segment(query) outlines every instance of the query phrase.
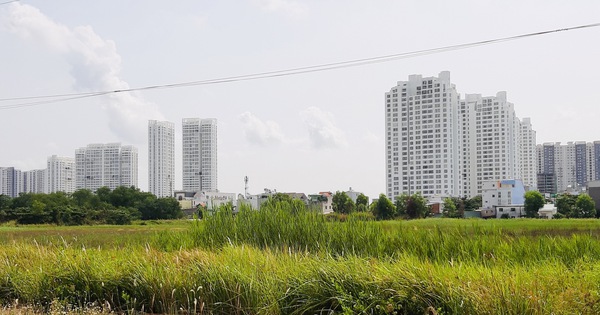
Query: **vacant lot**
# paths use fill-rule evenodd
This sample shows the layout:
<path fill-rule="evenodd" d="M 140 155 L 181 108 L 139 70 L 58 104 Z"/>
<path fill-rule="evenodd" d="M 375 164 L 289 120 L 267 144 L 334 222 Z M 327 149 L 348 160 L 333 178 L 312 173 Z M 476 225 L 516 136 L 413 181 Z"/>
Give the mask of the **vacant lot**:
<path fill-rule="evenodd" d="M 283 208 L 267 211 L 244 212 L 234 217 L 224 211 L 201 222 L 181 221 L 159 221 L 144 225 L 64 227 L 42 226 L 28 227 L 8 226 L 0 227 L 0 300 L 5 307 L 17 310 L 16 303 L 39 311 L 130 310 L 157 313 L 195 312 L 199 313 L 246 314 L 362 313 L 397 314 L 596 314 L 600 312 L 600 220 L 468 220 L 434 219 L 410 221 L 364 221 L 351 217 L 345 222 L 328 222 L 321 216 L 311 213 L 292 213 Z"/>

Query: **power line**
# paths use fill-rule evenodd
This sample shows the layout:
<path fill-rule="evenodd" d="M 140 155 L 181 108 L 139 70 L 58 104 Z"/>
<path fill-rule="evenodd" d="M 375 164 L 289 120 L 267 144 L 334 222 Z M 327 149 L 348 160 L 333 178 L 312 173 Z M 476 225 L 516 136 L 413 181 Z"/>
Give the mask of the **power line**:
<path fill-rule="evenodd" d="M 79 99 L 126 92 L 176 88 L 193 86 L 219 84 L 233 82 L 254 80 L 294 75 L 367 65 L 370 64 L 388 62 L 401 59 L 405 59 L 480 46 L 544 35 L 553 33 L 569 31 L 588 28 L 599 27 L 600 23 L 594 23 L 585 25 L 544 31 L 494 39 L 428 49 L 382 56 L 331 63 L 274 71 L 211 79 L 142 87 L 94 92 L 22 97 L 4 98 L 0 99 L 0 102 L 20 100 L 39 100 L 28 102 L 0 106 L 0 110 L 20 108 Z"/>
<path fill-rule="evenodd" d="M 0 3 L 0 5 L 3 5 L 11 3 L 21 1 L 19 0 L 11 0 L 13 1 L 8 1 Z"/>

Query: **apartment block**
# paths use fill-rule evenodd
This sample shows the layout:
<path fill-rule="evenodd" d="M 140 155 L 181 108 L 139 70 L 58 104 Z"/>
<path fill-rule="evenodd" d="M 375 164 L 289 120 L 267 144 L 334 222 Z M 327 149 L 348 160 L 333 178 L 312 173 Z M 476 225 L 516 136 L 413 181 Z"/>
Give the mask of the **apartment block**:
<path fill-rule="evenodd" d="M 47 169 L 39 169 L 37 170 L 23 171 L 22 174 L 23 192 L 28 193 L 48 193 L 47 184 Z"/>
<path fill-rule="evenodd" d="M 48 156 L 47 165 L 47 189 L 48 193 L 59 192 L 71 193 L 75 191 L 76 184 L 75 175 L 75 159 L 70 157 L 62 157 L 54 155 L 49 157 Z"/>
<path fill-rule="evenodd" d="M 13 167 L 0 167 L 0 195 L 6 195 L 13 198 L 18 196 L 22 191 L 22 178 L 21 171 L 16 169 Z"/>
<path fill-rule="evenodd" d="M 572 188 L 583 187 L 589 182 L 600 179 L 600 170 L 598 169 L 600 161 L 600 141 L 588 142 L 578 141 L 576 142 L 568 142 L 562 145 L 560 142 L 537 145 L 536 150 L 538 160 L 537 167 L 538 189 L 540 192 L 552 194 L 563 192 Z"/>
<path fill-rule="evenodd" d="M 182 122 L 182 182 L 184 191 L 217 191 L 217 119 L 184 118 Z"/>
<path fill-rule="evenodd" d="M 459 130 L 458 110 L 460 101 L 455 85 L 451 83 L 449 71 L 439 73 L 438 77 L 423 77 L 419 75 L 410 75 L 408 81 L 401 81 L 385 94 L 386 156 L 386 190 L 388 197 L 393 198 L 403 193 L 411 194 L 419 192 L 428 198 L 435 195 L 448 196 L 459 196 L 462 180 L 459 172 L 461 140 Z"/>
<path fill-rule="evenodd" d="M 137 175 L 138 177 L 137 162 L 138 156 L 136 147 L 130 146 L 123 146 L 119 143 L 111 143 L 107 144 L 91 144 L 83 148 L 80 148 L 75 151 L 76 171 L 76 189 L 88 189 L 94 191 L 101 187 L 106 187 L 114 189 L 120 186 L 132 186 L 137 187 Z"/>
<path fill-rule="evenodd" d="M 502 91 L 493 96 L 482 96 L 478 94 L 466 94 L 462 100 L 454 84 L 450 83 L 450 72 L 441 72 L 438 77 L 423 78 L 419 75 L 410 75 L 408 81 L 401 81 L 385 95 L 386 111 L 386 190 L 388 197 L 393 198 L 403 193 L 411 194 L 418 192 L 427 197 L 465 196 L 470 197 L 481 194 L 484 182 L 511 179 L 521 180 L 529 187 L 535 187 L 537 182 L 536 172 L 535 135 L 529 117 L 521 121 L 516 115 L 514 105 L 507 100 L 507 93 Z"/>
<path fill-rule="evenodd" d="M 159 197 L 170 197 L 174 196 L 175 168 L 174 155 L 174 125 L 172 122 L 164 121 L 150 120 L 148 126 L 148 169 L 149 191 Z"/>

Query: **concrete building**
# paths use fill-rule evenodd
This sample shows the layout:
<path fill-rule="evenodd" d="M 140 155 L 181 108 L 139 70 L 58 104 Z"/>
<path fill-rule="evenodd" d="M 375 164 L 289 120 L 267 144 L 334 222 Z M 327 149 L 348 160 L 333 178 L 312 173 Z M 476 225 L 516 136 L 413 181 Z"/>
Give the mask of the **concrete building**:
<path fill-rule="evenodd" d="M 524 208 L 524 203 L 525 187 L 521 180 L 517 180 L 509 179 L 511 180 L 491 181 L 487 181 L 482 184 L 482 210 L 495 210 L 494 212 L 497 218 L 500 218 L 504 215 L 510 218 L 520 217 L 525 215 Z"/>
<path fill-rule="evenodd" d="M 6 195 L 12 198 L 18 197 L 19 193 L 23 192 L 22 176 L 21 171 L 16 169 L 13 167 L 0 167 L 0 195 Z"/>
<path fill-rule="evenodd" d="M 554 194 L 583 187 L 590 181 L 600 180 L 600 173 L 598 169 L 600 158 L 600 141 L 588 142 L 579 141 L 577 142 L 569 142 L 563 145 L 559 142 L 553 143 L 544 143 L 536 147 L 538 161 L 537 166 L 538 190 L 543 193 Z"/>
<path fill-rule="evenodd" d="M 531 118 L 523 118 L 521 122 L 520 146 L 520 168 L 521 178 L 527 190 L 535 190 L 538 185 L 537 180 L 537 158 L 538 156 L 536 150 L 536 131 L 532 128 Z"/>
<path fill-rule="evenodd" d="M 107 144 L 91 144 L 86 147 L 75 150 L 76 174 L 76 189 L 88 189 L 94 191 L 102 187 L 106 187 L 114 189 L 120 186 L 124 186 L 128 187 L 132 186 L 137 187 L 138 179 L 138 153 L 136 148 L 132 146 L 123 146 L 119 143 L 111 143 Z"/>
<path fill-rule="evenodd" d="M 76 182 L 75 177 L 75 159 L 70 157 L 62 157 L 54 155 L 49 157 L 48 156 L 47 167 L 47 189 L 48 193 L 58 192 L 61 191 L 67 193 L 71 193 L 75 191 Z"/>
<path fill-rule="evenodd" d="M 523 145 L 522 132 L 523 128 L 521 122 L 515 114 L 514 105 L 507 101 L 506 92 L 498 92 L 496 96 L 484 97 L 478 94 L 467 94 L 461 102 L 461 110 L 462 157 L 461 173 L 463 177 L 463 190 L 461 195 L 472 197 L 482 192 L 482 182 L 504 178 L 523 178 L 521 162 L 525 159 L 529 161 L 534 160 L 535 142 L 535 134 L 531 129 L 530 119 L 527 119 L 529 129 L 527 145 Z M 535 182 L 530 178 L 530 182 Z M 530 141 L 533 136 L 533 142 Z M 531 173 L 527 174 L 531 177 Z"/>
<path fill-rule="evenodd" d="M 47 184 L 47 169 L 38 169 L 40 170 L 22 171 L 23 179 L 23 192 L 30 193 L 48 193 Z"/>
<path fill-rule="evenodd" d="M 451 83 L 449 71 L 443 71 L 436 77 L 428 77 L 424 78 L 420 75 L 410 75 L 408 81 L 400 81 L 385 94 L 386 158 L 386 194 L 391 199 L 403 193 L 411 194 L 419 192 L 426 197 L 435 195 L 456 196 L 460 195 L 462 178 L 459 171 L 461 139 L 459 135 L 458 109 L 459 97 L 455 85 Z"/>
<path fill-rule="evenodd" d="M 174 190 L 175 175 L 174 150 L 174 126 L 173 122 L 150 120 L 148 126 L 148 169 L 149 191 L 159 197 L 169 197 L 173 196 Z"/>
<path fill-rule="evenodd" d="M 441 72 L 438 77 L 423 78 L 419 75 L 411 75 L 408 81 L 401 81 L 385 95 L 386 110 L 386 192 L 388 197 L 392 199 L 403 193 L 410 194 L 418 192 L 427 198 L 462 197 L 471 197 L 482 194 L 482 182 L 507 178 L 523 179 L 529 187 L 537 186 L 535 144 L 536 134 L 532 127 L 530 118 L 526 118 L 522 121 L 516 116 L 514 105 L 508 101 L 506 92 L 499 92 L 494 96 L 483 97 L 479 94 L 468 94 L 461 100 L 456 88 L 450 81 L 450 72 Z"/>
<path fill-rule="evenodd" d="M 333 212 L 332 204 L 333 196 L 332 192 L 318 192 L 320 193 L 308 195 L 309 205 L 312 206 L 318 207 L 323 214 L 328 214 Z M 351 188 L 350 191 L 352 191 Z"/>
<path fill-rule="evenodd" d="M 217 191 L 217 119 L 184 118 L 182 122 L 182 182 L 184 191 Z"/>

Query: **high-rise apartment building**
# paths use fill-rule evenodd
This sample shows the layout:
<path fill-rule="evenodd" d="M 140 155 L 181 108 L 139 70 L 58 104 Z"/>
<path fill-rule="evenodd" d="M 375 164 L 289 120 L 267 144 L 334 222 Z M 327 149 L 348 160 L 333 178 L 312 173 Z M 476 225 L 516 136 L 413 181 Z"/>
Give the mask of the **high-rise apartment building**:
<path fill-rule="evenodd" d="M 174 192 L 175 171 L 174 154 L 174 125 L 172 122 L 164 121 L 150 120 L 148 126 L 148 163 L 149 191 L 159 197 L 172 197 Z"/>
<path fill-rule="evenodd" d="M 420 75 L 410 75 L 408 81 L 401 81 L 385 94 L 386 146 L 386 190 L 388 197 L 393 198 L 403 193 L 411 194 L 419 192 L 427 197 L 436 195 L 445 196 L 459 196 L 462 181 L 459 170 L 461 141 L 458 121 L 459 96 L 454 85 L 450 80 L 450 72 L 440 72 L 439 77 L 430 77 L 424 78 Z"/>
<path fill-rule="evenodd" d="M 48 193 L 61 192 L 71 193 L 75 191 L 75 159 L 70 157 L 61 157 L 54 155 L 49 157 L 48 156 L 47 165 L 47 189 Z"/>
<path fill-rule="evenodd" d="M 217 191 L 217 119 L 184 118 L 182 122 L 182 182 L 184 191 Z"/>
<path fill-rule="evenodd" d="M 468 94 L 461 100 L 456 88 L 450 81 L 450 72 L 441 72 L 439 77 L 423 78 L 419 75 L 411 75 L 408 81 L 401 81 L 386 94 L 386 156 L 387 194 L 391 199 L 403 193 L 409 194 L 418 192 L 427 197 L 436 196 L 463 196 L 472 197 L 481 193 L 483 182 L 495 180 L 520 179 L 528 186 L 535 187 L 536 182 L 535 157 L 535 133 L 528 118 L 521 122 L 515 114 L 514 105 L 507 100 L 506 92 L 499 92 L 494 96 L 483 97 L 478 94 Z"/>
<path fill-rule="evenodd" d="M 16 169 L 13 167 L 0 167 L 0 195 L 6 195 L 13 198 L 18 196 L 22 191 L 22 178 L 21 171 Z"/>
<path fill-rule="evenodd" d="M 124 186 L 128 187 L 132 186 L 137 187 L 137 177 L 138 173 L 137 166 L 137 149 L 132 146 L 123 146 L 119 143 L 111 143 L 107 144 L 91 144 L 84 148 L 77 149 L 75 152 L 76 170 L 76 189 L 88 189 L 94 191 L 101 187 L 106 187 L 114 189 L 120 186 Z"/>
<path fill-rule="evenodd" d="M 521 133 L 520 138 L 521 142 L 520 157 L 521 177 L 523 184 L 531 190 L 535 190 L 537 186 L 537 158 L 538 156 L 536 152 L 536 131 L 532 128 L 531 118 L 523 118 L 521 122 Z"/>
<path fill-rule="evenodd" d="M 588 142 L 578 141 L 565 144 L 559 142 L 553 143 L 544 143 L 536 147 L 538 161 L 537 168 L 538 191 L 551 194 L 559 193 L 567 190 L 573 188 L 585 186 L 589 181 L 600 180 L 600 141 Z"/>
<path fill-rule="evenodd" d="M 528 187 L 536 188 L 535 169 L 535 132 L 532 128 L 530 118 L 525 118 L 522 123 L 515 114 L 514 105 L 507 101 L 506 92 L 501 91 L 494 96 L 483 97 L 478 94 L 467 94 L 461 102 L 460 114 L 461 118 L 462 146 L 461 152 L 463 156 L 461 170 L 463 177 L 463 196 L 474 196 L 481 193 L 483 182 L 510 179 L 519 179 Z"/>
<path fill-rule="evenodd" d="M 47 193 L 47 169 L 38 169 L 40 170 L 22 171 L 23 179 L 23 192 L 30 193 Z"/>

